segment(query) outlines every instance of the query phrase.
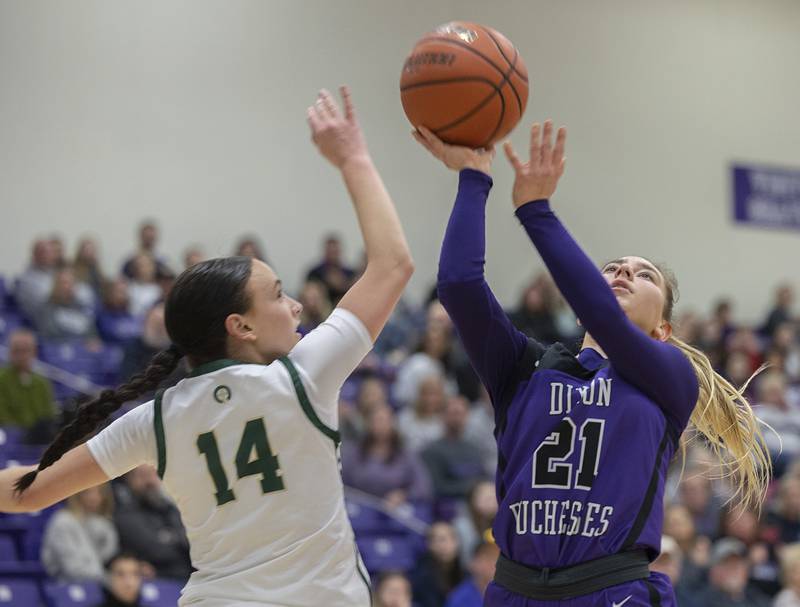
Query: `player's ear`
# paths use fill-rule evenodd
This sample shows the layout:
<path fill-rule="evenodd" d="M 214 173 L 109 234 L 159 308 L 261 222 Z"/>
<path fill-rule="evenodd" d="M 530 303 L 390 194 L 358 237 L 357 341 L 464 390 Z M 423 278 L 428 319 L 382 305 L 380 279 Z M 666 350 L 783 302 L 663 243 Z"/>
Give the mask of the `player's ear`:
<path fill-rule="evenodd" d="M 666 321 L 662 321 L 662 324 L 656 328 L 653 332 L 653 337 L 658 340 L 664 342 L 670 338 L 672 334 L 672 326 L 670 322 Z"/>
<path fill-rule="evenodd" d="M 255 333 L 243 315 L 239 314 L 229 314 L 225 320 L 225 327 L 228 334 L 238 339 L 245 341 L 251 341 L 255 339 Z"/>

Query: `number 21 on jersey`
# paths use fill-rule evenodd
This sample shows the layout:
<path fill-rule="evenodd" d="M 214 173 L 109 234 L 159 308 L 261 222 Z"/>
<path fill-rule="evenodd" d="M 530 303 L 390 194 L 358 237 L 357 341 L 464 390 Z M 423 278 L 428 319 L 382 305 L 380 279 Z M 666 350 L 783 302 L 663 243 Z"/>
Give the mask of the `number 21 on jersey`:
<path fill-rule="evenodd" d="M 261 487 L 264 494 L 285 489 L 277 455 L 272 454 L 263 418 L 256 418 L 246 423 L 235 458 L 238 479 L 261 474 Z M 208 470 L 215 487 L 215 496 L 218 507 L 236 499 L 223 467 L 216 437 L 213 431 L 199 435 L 196 442 L 199 452 L 205 456 Z M 254 450 L 256 456 L 251 459 Z"/>

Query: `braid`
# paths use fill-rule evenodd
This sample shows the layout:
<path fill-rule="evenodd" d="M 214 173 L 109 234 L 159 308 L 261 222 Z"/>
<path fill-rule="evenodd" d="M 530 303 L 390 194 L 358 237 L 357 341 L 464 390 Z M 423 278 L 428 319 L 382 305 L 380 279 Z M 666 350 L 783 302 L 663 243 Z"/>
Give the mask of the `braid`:
<path fill-rule="evenodd" d="M 175 345 L 155 355 L 146 369 L 115 390 L 104 390 L 95 398 L 79 406 L 76 417 L 60 431 L 43 455 L 37 469 L 22 476 L 15 483 L 16 493 L 22 493 L 33 483 L 38 473 L 56 462 L 82 439 L 94 430 L 123 404 L 153 390 L 174 371 L 183 355 Z"/>

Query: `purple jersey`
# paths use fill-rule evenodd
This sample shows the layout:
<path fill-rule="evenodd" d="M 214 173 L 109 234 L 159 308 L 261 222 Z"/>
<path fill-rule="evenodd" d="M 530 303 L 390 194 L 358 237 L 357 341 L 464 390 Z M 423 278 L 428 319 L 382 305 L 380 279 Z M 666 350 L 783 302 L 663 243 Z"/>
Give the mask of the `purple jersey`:
<path fill-rule="evenodd" d="M 496 484 L 500 508 L 492 531 L 504 556 L 529 567 L 564 567 L 634 548 L 646 548 L 653 558 L 658 554 L 663 520 L 663 493 L 666 470 L 698 397 L 698 382 L 688 359 L 674 346 L 652 339 L 629 321 L 603 277 L 554 215 L 547 201 L 530 202 L 516 213 L 568 303 L 609 358 L 587 348 L 575 357 L 559 344 L 546 348 L 514 328 L 484 280 L 485 205 L 492 182 L 488 175 L 468 169 L 460 173 L 459 191 L 442 247 L 438 280 L 439 297 L 451 316 L 472 363 L 487 388 L 494 405 L 499 459 Z"/>

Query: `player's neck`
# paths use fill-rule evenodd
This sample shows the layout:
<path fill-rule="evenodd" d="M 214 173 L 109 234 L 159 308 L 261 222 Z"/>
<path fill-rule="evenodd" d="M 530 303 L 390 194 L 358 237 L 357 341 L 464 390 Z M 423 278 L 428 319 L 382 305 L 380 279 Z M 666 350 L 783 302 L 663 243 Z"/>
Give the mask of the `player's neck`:
<path fill-rule="evenodd" d="M 586 333 L 582 344 L 581 350 L 588 348 L 594 349 L 596 351 L 604 358 L 608 358 L 604 351 L 600 346 L 589 333 Z"/>

